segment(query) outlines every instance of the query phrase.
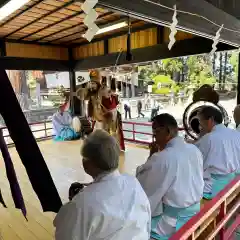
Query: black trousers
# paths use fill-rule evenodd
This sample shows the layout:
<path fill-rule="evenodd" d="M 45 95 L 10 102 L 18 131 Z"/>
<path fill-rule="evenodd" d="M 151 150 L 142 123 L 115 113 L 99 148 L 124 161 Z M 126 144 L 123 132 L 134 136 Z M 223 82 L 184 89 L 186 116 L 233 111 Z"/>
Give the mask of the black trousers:
<path fill-rule="evenodd" d="M 157 109 L 156 109 L 152 109 L 151 116 L 151 122 L 156 115 L 157 117 L 158 111 Z"/>
<path fill-rule="evenodd" d="M 127 114 L 129 117 L 130 120 L 131 118 L 131 109 L 129 108 L 130 109 L 125 109 L 125 119 L 127 119 Z"/>
<path fill-rule="evenodd" d="M 138 116 L 139 118 L 141 114 L 142 117 L 146 116 L 142 113 L 142 110 L 140 109 L 138 109 Z"/>

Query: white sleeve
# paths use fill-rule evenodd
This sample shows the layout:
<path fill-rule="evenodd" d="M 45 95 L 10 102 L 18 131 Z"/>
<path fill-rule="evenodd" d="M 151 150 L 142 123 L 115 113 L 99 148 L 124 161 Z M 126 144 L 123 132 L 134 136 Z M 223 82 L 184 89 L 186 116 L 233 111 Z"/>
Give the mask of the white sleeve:
<path fill-rule="evenodd" d="M 88 230 L 88 228 L 85 223 L 89 223 L 90 222 L 87 216 L 88 215 L 84 213 L 84 209 L 82 205 L 82 207 L 77 207 L 75 202 L 71 201 L 62 207 L 54 220 L 54 226 L 56 227 L 55 234 L 55 240 L 87 240 L 89 235 Z"/>
<path fill-rule="evenodd" d="M 143 188 L 149 199 L 152 213 L 153 215 L 157 210 L 159 214 L 162 202 L 163 197 L 166 193 L 170 187 L 173 181 L 176 174 L 174 168 L 169 168 L 168 163 L 171 159 L 165 159 L 165 154 L 161 154 L 157 153 L 152 155 L 148 161 L 141 169 L 137 174 L 137 178 Z"/>
<path fill-rule="evenodd" d="M 56 228 L 55 233 L 55 239 L 58 240 L 73 240 L 77 239 L 75 235 L 75 230 L 77 222 L 78 217 L 78 213 L 76 205 L 74 202 L 70 202 L 62 206 L 62 207 L 55 218 L 53 223 Z"/>
<path fill-rule="evenodd" d="M 213 155 L 212 157 L 212 152 L 211 147 L 212 149 L 211 140 L 209 137 L 210 136 L 203 136 L 195 145 L 198 147 L 201 152 L 203 156 L 203 166 L 204 176 L 203 174 L 204 182 L 204 192 L 211 192 L 212 186 L 211 170 L 212 162 L 215 159 Z"/>
<path fill-rule="evenodd" d="M 206 136 L 203 136 L 200 140 L 195 143 L 195 144 L 201 152 L 203 156 L 203 165 L 205 171 L 209 166 L 210 168 L 211 162 L 210 163 L 211 159 L 211 141 L 209 136 L 205 135 Z"/>

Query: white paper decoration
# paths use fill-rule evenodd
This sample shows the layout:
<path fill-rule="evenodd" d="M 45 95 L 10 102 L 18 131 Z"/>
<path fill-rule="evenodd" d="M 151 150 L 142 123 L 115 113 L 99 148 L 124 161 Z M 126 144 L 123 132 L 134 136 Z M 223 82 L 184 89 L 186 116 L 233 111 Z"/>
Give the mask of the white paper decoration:
<path fill-rule="evenodd" d="M 177 12 L 176 5 L 174 5 L 174 11 L 172 19 L 172 24 L 170 25 L 170 29 L 171 31 L 169 37 L 170 41 L 168 45 L 168 49 L 171 50 L 172 47 L 176 41 L 175 38 L 175 34 L 176 36 L 177 31 L 176 27 L 178 23 L 177 16 Z"/>

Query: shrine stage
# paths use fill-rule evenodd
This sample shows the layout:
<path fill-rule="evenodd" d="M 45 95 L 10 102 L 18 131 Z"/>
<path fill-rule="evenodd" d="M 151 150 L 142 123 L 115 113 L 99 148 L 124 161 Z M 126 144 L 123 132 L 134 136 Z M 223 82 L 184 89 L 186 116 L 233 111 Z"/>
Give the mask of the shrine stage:
<path fill-rule="evenodd" d="M 54 228 L 52 223 L 55 215 L 54 213 L 43 213 L 40 204 L 36 195 L 32 188 L 24 167 L 14 147 L 9 149 L 11 155 L 23 195 L 27 210 L 27 214 L 28 222 L 26 221 L 21 212 L 15 208 L 11 195 L 10 188 L 6 175 L 4 162 L 0 160 L 0 188 L 8 208 L 6 209 L 2 206 L 0 206 L 0 240 L 54 240 Z M 52 176 L 59 193 L 64 203 L 68 201 L 68 190 L 71 183 L 76 181 L 81 182 L 86 182 L 91 181 L 91 177 L 84 172 L 81 160 L 80 151 L 81 141 L 65 142 L 53 142 L 52 139 L 38 143 Z M 125 154 L 120 156 L 120 171 L 129 173 L 130 174 L 135 174 L 136 168 L 145 162 L 149 153 L 145 148 L 139 148 L 134 145 L 127 145 Z"/>

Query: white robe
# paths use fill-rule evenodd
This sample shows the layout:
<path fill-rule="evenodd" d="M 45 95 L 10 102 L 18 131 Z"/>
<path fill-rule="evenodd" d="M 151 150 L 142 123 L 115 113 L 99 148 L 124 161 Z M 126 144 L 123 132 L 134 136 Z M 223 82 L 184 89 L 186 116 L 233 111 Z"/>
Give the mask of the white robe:
<path fill-rule="evenodd" d="M 236 130 L 240 132 L 240 124 L 239 124 L 236 129 Z"/>
<path fill-rule="evenodd" d="M 240 163 L 240 135 L 236 130 L 228 128 L 221 124 L 215 126 L 212 132 L 205 135 L 197 142 L 194 144 L 199 148 L 203 155 L 204 167 L 204 177 L 205 183 L 204 192 L 209 193 L 212 191 L 212 181 L 211 174 L 217 174 L 224 175 L 235 172 L 239 169 Z"/>
<path fill-rule="evenodd" d="M 59 111 L 53 115 L 52 119 L 53 131 L 53 135 L 59 136 L 59 135 L 61 131 L 64 126 L 71 126 L 72 122 L 72 118 L 71 114 L 67 111 L 65 111 L 61 114 Z"/>
<path fill-rule="evenodd" d="M 179 137 L 176 137 L 169 142 L 167 146 L 163 151 L 153 154 L 146 163 L 137 169 L 137 177 L 148 197 L 150 202 L 152 217 L 160 215 L 163 213 L 162 205 L 163 203 L 170 206 L 180 208 L 184 208 L 200 202 L 203 194 L 204 181 L 203 180 L 203 161 L 201 152 L 194 145 L 185 143 L 183 138 Z M 159 235 L 171 234 L 176 224 L 176 219 L 172 219 L 166 218 L 159 226 L 158 231 Z"/>
<path fill-rule="evenodd" d="M 116 171 L 97 179 L 82 191 L 70 202 L 63 206 L 54 221 L 56 227 L 55 240 L 129 240 L 148 240 L 150 236 L 150 224 L 151 218 L 150 205 L 146 195 L 135 177 L 127 175 L 121 175 L 117 169 Z"/>

